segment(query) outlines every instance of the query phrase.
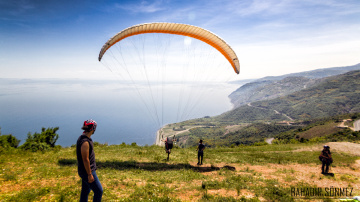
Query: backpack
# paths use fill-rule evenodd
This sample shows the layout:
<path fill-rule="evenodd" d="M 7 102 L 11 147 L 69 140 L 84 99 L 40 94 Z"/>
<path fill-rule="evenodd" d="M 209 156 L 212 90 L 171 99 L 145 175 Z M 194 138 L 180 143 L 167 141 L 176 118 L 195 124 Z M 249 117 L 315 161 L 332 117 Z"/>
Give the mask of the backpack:
<path fill-rule="evenodd" d="M 167 137 L 167 143 L 169 144 L 173 144 L 173 138 L 171 137 Z"/>

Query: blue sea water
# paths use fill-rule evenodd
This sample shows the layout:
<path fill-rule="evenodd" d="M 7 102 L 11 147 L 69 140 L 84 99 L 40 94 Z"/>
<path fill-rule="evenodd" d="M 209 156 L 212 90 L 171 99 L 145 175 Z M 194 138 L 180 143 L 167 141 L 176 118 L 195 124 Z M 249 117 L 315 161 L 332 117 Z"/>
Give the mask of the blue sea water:
<path fill-rule="evenodd" d="M 82 132 L 81 127 L 85 119 L 94 119 L 99 124 L 96 132 L 92 137 L 94 141 L 111 144 L 120 144 L 124 142 L 128 144 L 135 142 L 139 145 L 154 144 L 157 130 L 163 125 L 188 119 L 218 115 L 232 108 L 228 95 L 240 86 L 237 84 L 217 84 L 201 86 L 194 84 L 179 84 L 175 83 L 160 87 L 156 84 L 151 87 L 145 84 L 131 85 L 114 81 L 109 81 L 42 79 L 31 80 L 17 79 L 0 79 L 0 120 L 1 134 L 11 134 L 21 140 L 20 144 L 24 143 L 28 133 L 41 132 L 41 127 L 59 127 L 57 145 L 68 146 L 75 144 L 78 137 Z"/>

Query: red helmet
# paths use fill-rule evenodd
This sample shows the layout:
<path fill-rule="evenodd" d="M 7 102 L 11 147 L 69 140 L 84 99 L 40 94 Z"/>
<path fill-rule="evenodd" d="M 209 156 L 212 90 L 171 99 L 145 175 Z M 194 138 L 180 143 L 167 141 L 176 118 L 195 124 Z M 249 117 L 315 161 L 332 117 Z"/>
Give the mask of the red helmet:
<path fill-rule="evenodd" d="M 95 132 L 97 125 L 96 121 L 95 121 L 91 119 L 84 121 L 83 127 L 81 129 L 85 130 L 86 131 L 94 130 L 94 132 Z"/>

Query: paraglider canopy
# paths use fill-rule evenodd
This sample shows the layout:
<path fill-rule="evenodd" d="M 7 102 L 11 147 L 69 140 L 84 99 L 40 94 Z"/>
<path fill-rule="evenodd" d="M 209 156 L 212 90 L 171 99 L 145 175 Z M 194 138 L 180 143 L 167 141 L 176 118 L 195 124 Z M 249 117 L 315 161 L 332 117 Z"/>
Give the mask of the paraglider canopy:
<path fill-rule="evenodd" d="M 121 31 L 109 39 L 102 47 L 98 59 L 111 73 L 120 82 L 116 90 L 121 90 L 121 94 L 128 94 L 121 97 L 133 97 L 132 102 L 138 102 L 136 110 L 141 109 L 157 124 L 157 130 L 167 124 L 205 116 L 221 113 L 231 107 L 227 99 L 223 103 L 221 99 L 231 93 L 233 87 L 230 81 L 240 70 L 239 60 L 231 47 L 222 39 L 210 31 L 192 25 L 173 23 L 147 23 L 132 26 Z"/>
<path fill-rule="evenodd" d="M 129 27 L 123 30 L 108 40 L 102 48 L 100 52 L 98 60 L 101 61 L 104 54 L 111 46 L 120 41 L 128 37 L 135 35 L 150 33 L 160 33 L 181 35 L 191 37 L 202 41 L 210 45 L 216 49 L 226 58 L 233 68 L 238 75 L 240 71 L 240 65 L 237 56 L 231 47 L 222 39 L 218 36 L 211 32 L 202 28 L 195 26 L 186 24 L 172 23 L 146 23 Z"/>

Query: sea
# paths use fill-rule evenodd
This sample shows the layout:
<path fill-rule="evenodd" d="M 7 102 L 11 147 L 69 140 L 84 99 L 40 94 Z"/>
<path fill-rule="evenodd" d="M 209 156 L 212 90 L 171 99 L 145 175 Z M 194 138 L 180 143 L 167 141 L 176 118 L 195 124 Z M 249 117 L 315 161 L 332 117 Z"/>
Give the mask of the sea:
<path fill-rule="evenodd" d="M 212 83 L 200 85 L 196 83 L 169 83 L 165 84 L 140 82 L 133 83 L 123 82 L 116 80 L 91 80 L 69 79 L 8 79 L 2 78 L 0 82 L 0 126 L 2 135 L 11 134 L 21 141 L 20 145 L 25 142 L 28 134 L 41 133 L 41 129 L 59 127 L 57 133 L 60 137 L 55 144 L 67 147 L 75 144 L 78 136 L 82 134 L 81 126 L 86 119 L 94 119 L 98 125 L 95 133 L 92 137 L 93 141 L 109 145 L 125 143 L 130 144 L 134 142 L 141 146 L 154 144 L 157 130 L 167 124 L 207 116 L 219 115 L 229 110 L 233 107 L 227 95 L 240 87 L 240 83 Z"/>

